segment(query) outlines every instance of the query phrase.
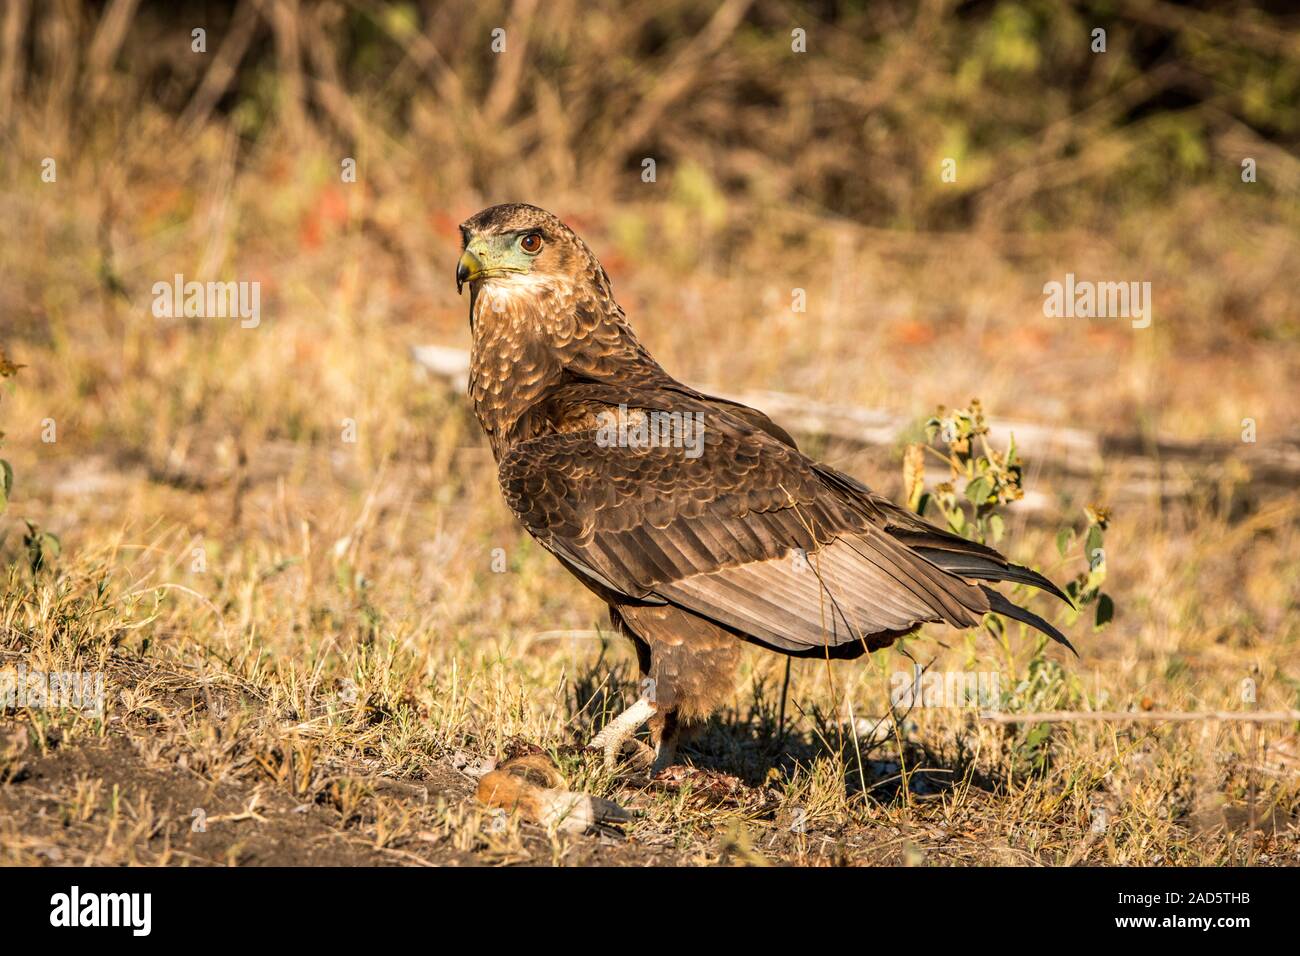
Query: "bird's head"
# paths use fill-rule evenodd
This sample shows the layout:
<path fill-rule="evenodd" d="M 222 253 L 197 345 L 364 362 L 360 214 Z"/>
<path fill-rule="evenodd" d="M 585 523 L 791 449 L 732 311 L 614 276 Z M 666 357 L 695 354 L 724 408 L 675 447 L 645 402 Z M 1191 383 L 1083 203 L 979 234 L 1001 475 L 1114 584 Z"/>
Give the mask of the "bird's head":
<path fill-rule="evenodd" d="M 460 225 L 463 246 L 456 272 L 458 293 L 468 282 L 473 296 L 483 286 L 506 292 L 522 292 L 545 284 L 574 286 L 585 274 L 601 269 L 581 239 L 557 217 L 538 207 L 519 202 L 489 206 Z"/>

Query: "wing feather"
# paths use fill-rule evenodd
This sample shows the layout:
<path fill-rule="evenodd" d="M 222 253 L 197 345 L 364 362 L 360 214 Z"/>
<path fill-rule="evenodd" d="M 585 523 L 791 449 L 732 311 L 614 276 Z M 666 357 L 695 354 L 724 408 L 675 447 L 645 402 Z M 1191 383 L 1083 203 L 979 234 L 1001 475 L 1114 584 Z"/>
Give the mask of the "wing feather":
<path fill-rule="evenodd" d="M 857 642 L 880 647 L 926 621 L 972 627 L 990 610 L 993 592 L 969 579 L 1022 581 L 1040 586 L 1036 573 L 1008 564 L 995 550 L 951 536 L 871 492 L 860 482 L 808 459 L 757 419 L 736 414 L 734 407 L 684 393 L 618 388 L 602 384 L 574 384 L 547 399 L 561 411 L 531 416 L 532 437 L 511 444 L 499 463 L 499 477 L 507 502 L 531 534 L 589 583 L 630 600 L 672 603 L 750 638 L 794 654 Z M 558 420 L 581 421 L 616 406 L 656 411 L 705 414 L 703 453 L 693 458 L 674 446 L 620 447 L 597 443 L 595 430 L 545 431 L 546 414 Z M 807 553 L 806 565 L 793 557 L 795 548 Z"/>

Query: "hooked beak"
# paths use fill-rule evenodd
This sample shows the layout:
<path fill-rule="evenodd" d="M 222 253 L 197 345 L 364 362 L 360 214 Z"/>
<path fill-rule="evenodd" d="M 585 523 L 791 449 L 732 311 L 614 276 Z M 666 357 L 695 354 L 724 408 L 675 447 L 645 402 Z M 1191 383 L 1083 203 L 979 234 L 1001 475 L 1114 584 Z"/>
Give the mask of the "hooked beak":
<path fill-rule="evenodd" d="M 465 282 L 471 282 L 478 277 L 484 270 L 483 262 L 468 247 L 462 254 L 458 263 L 456 273 L 457 293 L 461 294 Z"/>

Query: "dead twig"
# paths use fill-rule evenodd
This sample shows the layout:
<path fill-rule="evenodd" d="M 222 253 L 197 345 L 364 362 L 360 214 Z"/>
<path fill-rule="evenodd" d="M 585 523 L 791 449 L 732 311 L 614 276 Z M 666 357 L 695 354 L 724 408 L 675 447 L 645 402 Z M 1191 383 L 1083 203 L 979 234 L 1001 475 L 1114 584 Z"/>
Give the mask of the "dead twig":
<path fill-rule="evenodd" d="M 1191 722 L 1205 720 L 1256 724 L 1300 722 L 1300 710 L 1257 712 L 1213 710 L 1209 711 L 1061 711 L 1018 713 L 997 713 L 981 712 L 980 719 L 1001 724 L 1091 722 L 1111 721 L 1120 722 Z"/>

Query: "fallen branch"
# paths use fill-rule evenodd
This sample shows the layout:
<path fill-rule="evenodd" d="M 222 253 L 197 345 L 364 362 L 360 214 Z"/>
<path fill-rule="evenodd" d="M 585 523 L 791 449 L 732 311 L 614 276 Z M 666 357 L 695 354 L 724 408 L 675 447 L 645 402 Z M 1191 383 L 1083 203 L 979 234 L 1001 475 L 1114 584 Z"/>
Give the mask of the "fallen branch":
<path fill-rule="evenodd" d="M 784 393 L 769 391 L 727 392 L 703 386 L 702 391 L 758 408 L 793 433 L 812 436 L 824 436 L 862 446 L 894 446 L 912 423 L 911 419 L 880 410 L 838 406 Z M 1028 454 L 1070 458 L 1081 468 L 1093 471 L 1101 467 L 1101 449 L 1096 437 L 1078 429 L 1058 428 L 1023 422 L 1002 421 L 990 425 L 990 441 L 1004 445 L 1014 433 L 1016 444 Z M 466 380 L 470 366 L 469 351 L 449 347 L 430 345 L 412 347 L 414 360 L 437 377 L 455 382 Z"/>
<path fill-rule="evenodd" d="M 1105 721 L 1124 722 L 1189 722 L 1203 720 L 1246 723 L 1300 722 L 1300 710 L 1270 711 L 1253 712 L 1215 710 L 1211 711 L 1068 711 L 1034 712 L 1018 714 L 1008 713 L 980 712 L 980 718 L 993 723 L 1008 724 L 1045 722 L 1050 723 Z"/>
<path fill-rule="evenodd" d="M 1100 435 L 1073 428 L 999 419 L 989 422 L 989 441 L 1004 448 L 1013 436 L 1020 455 L 1042 471 L 1095 480 L 1104 474 L 1120 476 L 1122 486 L 1115 490 L 1115 502 L 1187 497 L 1205 480 L 1216 487 L 1225 480 L 1289 493 L 1300 485 L 1300 442 L 1286 441 L 1263 444 L 1232 442 L 1194 442 L 1126 435 Z M 758 408 L 796 436 L 828 438 L 855 448 L 895 449 L 914 429 L 917 420 L 885 411 L 823 403 L 787 393 L 768 391 L 727 392 L 703 386 L 702 391 Z M 468 376 L 471 359 L 467 350 L 433 345 L 412 347 L 413 359 L 434 376 L 462 387 Z M 1046 508 L 1051 502 L 1024 500 L 1019 505 L 1026 510 Z"/>

